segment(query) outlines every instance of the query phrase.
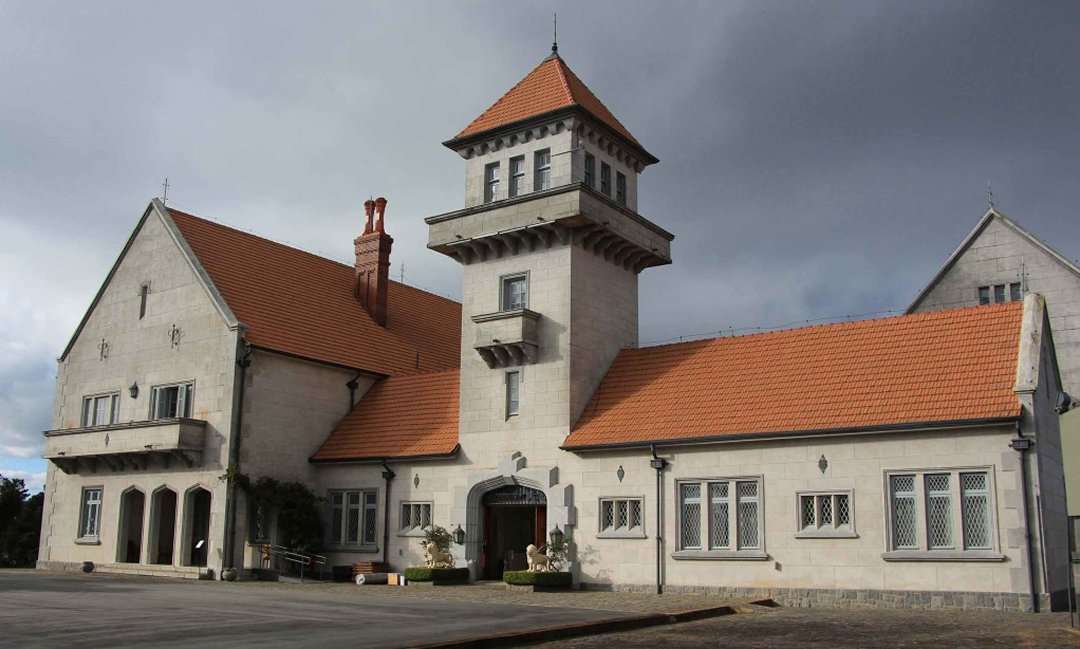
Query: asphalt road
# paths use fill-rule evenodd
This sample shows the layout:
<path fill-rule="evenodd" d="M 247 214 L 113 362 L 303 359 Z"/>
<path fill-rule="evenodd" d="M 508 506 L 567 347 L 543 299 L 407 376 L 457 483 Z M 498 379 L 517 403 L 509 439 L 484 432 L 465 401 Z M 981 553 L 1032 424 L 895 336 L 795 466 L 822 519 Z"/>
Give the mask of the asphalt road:
<path fill-rule="evenodd" d="M 188 582 L 119 578 L 102 575 L 61 575 L 20 571 L 0 571 L 0 647 L 92 647 L 115 646 L 197 647 L 257 646 L 261 647 L 334 646 L 403 647 L 581 622 L 624 617 L 634 614 L 607 611 L 521 606 L 364 595 L 361 589 L 344 593 L 249 587 L 221 582 Z"/>

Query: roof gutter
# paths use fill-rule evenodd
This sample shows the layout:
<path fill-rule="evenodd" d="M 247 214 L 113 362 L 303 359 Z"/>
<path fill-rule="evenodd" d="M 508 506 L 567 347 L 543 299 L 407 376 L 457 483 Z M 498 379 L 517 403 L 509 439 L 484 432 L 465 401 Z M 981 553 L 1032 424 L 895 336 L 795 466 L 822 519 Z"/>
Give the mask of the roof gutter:
<path fill-rule="evenodd" d="M 368 376 L 377 379 L 389 378 L 390 374 L 372 371 L 360 368 L 297 354 L 283 351 L 260 345 L 250 345 L 251 349 L 257 350 L 317 364 L 336 368 L 354 372 L 357 372 L 357 379 L 361 376 Z"/>
<path fill-rule="evenodd" d="M 318 459 L 313 456 L 309 459 L 309 463 L 322 465 L 337 464 L 384 464 L 390 461 L 398 462 L 407 461 L 419 461 L 452 459 L 456 457 L 461 449 L 460 444 L 455 444 L 454 449 L 446 453 L 391 456 L 384 455 L 376 456 L 364 456 L 345 458 Z"/>
<path fill-rule="evenodd" d="M 1012 416 L 949 421 L 918 422 L 855 428 L 851 427 L 816 429 L 792 431 L 758 432 L 699 436 L 683 438 L 668 438 L 604 444 L 574 445 L 562 444 L 559 449 L 572 452 L 599 451 L 638 448 L 651 448 L 659 444 L 670 446 L 758 441 L 826 436 L 831 435 L 854 435 L 923 430 L 967 428 L 988 425 L 997 425 L 1010 424 L 1020 420 L 1020 415 Z"/>

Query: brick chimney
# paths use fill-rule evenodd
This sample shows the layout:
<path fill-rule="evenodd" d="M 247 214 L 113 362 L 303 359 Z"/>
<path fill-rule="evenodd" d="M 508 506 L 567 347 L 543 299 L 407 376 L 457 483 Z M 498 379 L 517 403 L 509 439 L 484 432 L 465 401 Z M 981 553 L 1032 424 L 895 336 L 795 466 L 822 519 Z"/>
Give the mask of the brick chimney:
<path fill-rule="evenodd" d="M 385 327 L 387 319 L 387 295 L 390 265 L 390 256 L 393 239 L 385 233 L 384 218 L 386 199 L 381 197 L 373 201 L 369 200 L 364 203 L 366 219 L 363 234 L 354 240 L 355 252 L 355 295 L 377 324 Z M 373 223 L 373 216 L 378 219 Z"/>

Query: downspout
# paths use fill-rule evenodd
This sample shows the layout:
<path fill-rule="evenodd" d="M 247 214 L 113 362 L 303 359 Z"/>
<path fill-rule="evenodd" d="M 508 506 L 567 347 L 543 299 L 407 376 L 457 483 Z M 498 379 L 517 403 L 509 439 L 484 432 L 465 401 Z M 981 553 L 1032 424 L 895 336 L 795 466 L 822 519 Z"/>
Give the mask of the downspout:
<path fill-rule="evenodd" d="M 243 345 L 244 355 L 236 360 L 237 368 L 236 374 L 238 385 L 236 401 L 233 405 L 234 409 L 232 442 L 230 446 L 228 467 L 232 469 L 239 471 L 242 424 L 244 405 L 244 397 L 246 382 L 246 372 L 251 363 L 250 357 L 252 350 L 249 344 L 241 336 L 240 341 Z M 226 523 L 224 568 L 235 568 L 236 504 L 237 488 L 234 480 L 228 486 L 226 506 Z"/>
<path fill-rule="evenodd" d="M 363 372 L 358 372 L 355 376 L 346 383 L 346 385 L 349 390 L 349 411 L 351 412 L 355 405 L 355 396 L 358 385 L 358 380 L 363 374 Z"/>
<path fill-rule="evenodd" d="M 657 594 L 663 594 L 663 528 L 662 471 L 668 463 L 665 459 L 657 457 L 655 444 L 650 444 L 650 450 L 653 458 L 650 462 L 650 466 L 656 470 L 656 509 L 657 513 L 656 526 L 656 584 Z"/>
<path fill-rule="evenodd" d="M 1035 564 L 1037 560 L 1034 554 L 1028 504 L 1029 493 L 1026 460 L 1026 452 L 1034 441 L 1023 437 L 1021 422 L 1017 421 L 1016 425 L 1017 439 L 1010 442 L 1010 446 L 1019 453 L 1022 490 L 1024 533 L 1028 562 L 1028 575 L 1033 612 L 1040 613 L 1040 607 L 1036 583 L 1036 569 Z M 1020 440 L 1023 444 L 1016 444 Z"/>
<path fill-rule="evenodd" d="M 382 462 L 383 471 L 382 476 L 385 481 L 384 527 L 383 542 L 383 564 L 387 563 L 388 559 L 389 527 L 390 518 L 391 488 L 391 484 L 396 474 L 388 467 L 385 458 Z"/>

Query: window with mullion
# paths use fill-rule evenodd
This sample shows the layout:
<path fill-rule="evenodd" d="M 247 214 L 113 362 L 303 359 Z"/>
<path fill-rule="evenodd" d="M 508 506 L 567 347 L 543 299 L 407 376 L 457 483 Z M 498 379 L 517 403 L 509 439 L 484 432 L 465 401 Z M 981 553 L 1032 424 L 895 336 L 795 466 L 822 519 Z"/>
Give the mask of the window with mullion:
<path fill-rule="evenodd" d="M 377 495 L 376 491 L 349 490 L 347 491 L 332 491 L 329 495 L 330 510 L 329 545 L 338 546 L 374 546 L 376 541 L 376 529 Z"/>
<path fill-rule="evenodd" d="M 851 492 L 819 493 L 808 493 L 802 492 L 797 494 L 798 521 L 797 536 L 804 537 L 837 536 L 844 537 L 853 536 Z"/>
<path fill-rule="evenodd" d="M 740 554 L 756 559 L 762 552 L 763 520 L 761 508 L 761 478 L 732 478 L 695 481 L 678 481 L 679 510 L 677 558 L 738 558 Z"/>
<path fill-rule="evenodd" d="M 889 500 L 888 525 L 891 529 L 886 560 L 929 559 L 945 555 L 961 561 L 968 552 L 978 559 L 994 559 L 984 554 L 996 551 L 991 469 L 936 469 L 934 470 L 888 474 Z"/>
<path fill-rule="evenodd" d="M 95 538 L 99 537 L 101 512 L 102 506 L 102 487 L 88 487 L 83 489 L 82 496 L 82 511 L 80 516 L 79 537 L 84 539 L 91 538 Z"/>
<path fill-rule="evenodd" d="M 546 149 L 535 153 L 535 165 L 534 192 L 551 188 L 551 156 L 550 149 Z"/>
<path fill-rule="evenodd" d="M 84 397 L 83 418 L 83 426 L 100 426 L 112 424 L 118 422 L 119 392 L 101 395 Z"/>

